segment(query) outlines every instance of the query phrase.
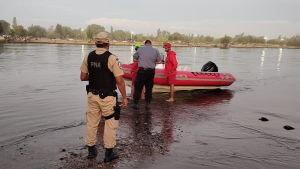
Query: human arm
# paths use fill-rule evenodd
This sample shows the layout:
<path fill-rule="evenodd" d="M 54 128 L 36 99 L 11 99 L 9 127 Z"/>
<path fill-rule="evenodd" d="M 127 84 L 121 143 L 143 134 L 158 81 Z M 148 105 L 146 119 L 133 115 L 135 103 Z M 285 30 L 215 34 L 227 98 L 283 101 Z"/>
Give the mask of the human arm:
<path fill-rule="evenodd" d="M 88 68 L 87 59 L 89 54 L 86 54 L 84 58 L 80 68 L 81 72 L 80 77 L 81 81 L 88 81 L 89 79 L 88 71 L 89 73 Z"/>
<path fill-rule="evenodd" d="M 138 60 L 137 59 L 133 59 L 134 62 L 138 62 Z"/>
<path fill-rule="evenodd" d="M 123 101 L 122 100 L 123 106 L 121 107 L 126 108 L 128 103 L 126 95 L 125 83 L 122 76 L 124 73 L 122 69 L 121 62 L 119 62 L 119 60 L 115 55 L 111 55 L 109 58 L 109 64 L 110 69 L 114 75 L 118 88 L 122 95 Z"/>
<path fill-rule="evenodd" d="M 162 57 L 158 50 L 156 48 L 157 55 L 155 64 L 156 63 L 157 64 L 161 64 L 162 62 Z"/>
<path fill-rule="evenodd" d="M 169 63 L 170 61 L 172 65 L 172 69 L 168 72 L 170 74 L 174 72 L 175 71 L 176 71 L 178 64 L 176 57 L 176 53 L 174 52 L 170 52 L 169 57 L 168 55 L 169 59 Z"/>
<path fill-rule="evenodd" d="M 138 60 L 139 55 L 138 51 L 134 53 L 133 58 L 134 60 Z"/>
<path fill-rule="evenodd" d="M 89 74 L 87 73 L 85 73 L 81 71 L 80 77 L 81 81 L 88 81 L 89 79 Z"/>
<path fill-rule="evenodd" d="M 115 77 L 118 88 L 122 95 L 123 100 L 122 101 L 123 106 L 122 106 L 123 108 L 127 107 L 128 101 L 126 95 L 125 83 L 122 76 L 119 76 Z"/>

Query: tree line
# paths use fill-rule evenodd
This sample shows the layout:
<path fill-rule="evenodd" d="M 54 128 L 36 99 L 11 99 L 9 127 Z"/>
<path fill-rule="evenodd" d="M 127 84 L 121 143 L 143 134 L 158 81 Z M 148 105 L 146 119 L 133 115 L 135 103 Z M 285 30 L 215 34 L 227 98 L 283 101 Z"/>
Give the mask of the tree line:
<path fill-rule="evenodd" d="M 9 35 L 13 37 L 18 36 L 24 37 L 25 36 L 40 37 L 44 37 L 54 39 L 66 39 L 70 38 L 75 39 L 93 39 L 96 35 L 98 33 L 103 31 L 107 32 L 112 40 L 118 40 L 125 41 L 129 40 L 140 41 L 144 41 L 145 39 L 149 39 L 153 41 L 164 42 L 170 41 L 174 42 L 183 43 L 217 43 L 228 44 L 232 43 L 239 44 L 249 44 L 253 43 L 258 44 L 272 44 L 279 45 L 300 46 L 300 38 L 299 34 L 289 38 L 279 36 L 277 39 L 271 39 L 267 40 L 264 36 L 257 37 L 252 35 L 244 35 L 244 33 L 231 37 L 226 35 L 221 38 L 215 38 L 210 36 L 206 36 L 198 34 L 191 34 L 187 35 L 176 32 L 171 34 L 169 31 L 163 30 L 158 29 L 156 35 L 152 35 L 134 34 L 130 31 L 116 30 L 115 31 L 111 25 L 110 31 L 106 31 L 104 27 L 100 25 L 94 24 L 89 25 L 84 29 L 81 28 L 77 29 L 73 29 L 69 27 L 58 24 L 55 27 L 51 26 L 47 29 L 39 25 L 33 25 L 33 24 L 26 29 L 22 25 L 18 25 L 17 22 L 16 17 L 13 17 L 13 23 L 11 27 L 8 22 L 4 20 L 0 20 L 0 34 Z"/>

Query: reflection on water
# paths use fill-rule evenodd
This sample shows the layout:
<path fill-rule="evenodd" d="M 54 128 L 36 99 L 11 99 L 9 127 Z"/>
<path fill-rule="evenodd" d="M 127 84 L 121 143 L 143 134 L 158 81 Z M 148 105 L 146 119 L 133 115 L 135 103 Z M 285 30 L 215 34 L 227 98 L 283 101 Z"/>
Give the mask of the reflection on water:
<path fill-rule="evenodd" d="M 277 70 L 279 76 L 280 70 L 280 63 L 282 55 L 282 48 L 280 48 L 279 51 L 279 55 L 277 65 Z"/>
<path fill-rule="evenodd" d="M 260 70 L 260 74 L 263 75 L 263 68 L 264 62 L 265 52 L 263 49 L 262 53 L 261 58 Z"/>
<path fill-rule="evenodd" d="M 81 45 L 82 49 L 82 62 L 84 59 L 85 53 L 84 46 L 86 45 Z"/>
<path fill-rule="evenodd" d="M 194 49 L 194 58 L 193 62 L 195 65 L 196 61 L 196 57 L 197 51 L 197 47 L 194 47 L 195 51 Z"/>
<path fill-rule="evenodd" d="M 197 90 L 195 91 L 177 92 L 175 96 L 176 103 L 166 103 L 161 94 L 154 93 L 150 111 L 143 110 L 144 104 L 142 101 L 140 110 L 123 109 L 117 135 L 117 145 L 114 149 L 119 152 L 121 158 L 129 158 L 128 160 L 140 161 L 146 158 L 154 160 L 154 156 L 161 155 L 168 155 L 170 152 L 173 144 L 178 144 L 187 130 L 186 127 L 193 128 L 195 124 L 200 123 L 205 120 L 208 121 L 212 120 L 218 116 L 222 117 L 225 114 L 221 115 L 215 112 L 216 108 L 225 106 L 229 104 L 234 95 L 233 91 L 227 90 Z M 104 120 L 102 120 L 98 128 L 97 137 L 99 148 L 102 153 L 103 143 Z M 91 165 L 96 167 L 98 163 Z M 80 162 L 79 166 L 85 164 Z"/>

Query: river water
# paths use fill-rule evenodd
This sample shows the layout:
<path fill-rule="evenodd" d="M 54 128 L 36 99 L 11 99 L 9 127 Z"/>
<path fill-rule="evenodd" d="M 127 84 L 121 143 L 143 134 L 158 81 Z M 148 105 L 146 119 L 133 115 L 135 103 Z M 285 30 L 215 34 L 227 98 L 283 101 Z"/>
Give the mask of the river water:
<path fill-rule="evenodd" d="M 172 47 L 176 53 L 179 64 L 192 64 L 192 71 L 200 71 L 205 62 L 212 61 L 216 63 L 220 72 L 230 73 L 237 79 L 231 86 L 223 87 L 219 90 L 201 90 L 186 92 L 175 92 L 175 103 L 167 103 L 163 101 L 169 97 L 169 93 L 154 93 L 152 107 L 148 113 L 143 110 L 143 102 L 139 111 L 127 109 L 123 110 L 117 134 L 118 144 L 130 153 L 141 154 L 130 158 L 123 154 L 123 158 L 116 164 L 115 168 L 178 168 L 300 168 L 299 160 L 300 154 L 300 91 L 299 87 L 300 81 L 300 50 L 294 49 L 246 48 L 233 48 L 227 49 L 192 47 Z M 35 136 L 46 137 L 53 131 L 81 127 L 85 127 L 86 95 L 85 88 L 86 82 L 81 82 L 79 77 L 80 73 L 79 69 L 84 55 L 94 49 L 94 45 L 37 44 L 0 44 L 0 144 L 2 148 L 0 152 L 1 158 L 5 153 L 5 149 L 21 143 Z M 134 46 L 111 46 L 109 51 L 118 56 L 122 63 L 131 63 Z M 284 130 L 285 125 L 292 126 L 296 130 Z M 260 121 L 261 116 L 270 120 L 266 122 Z M 130 98 L 130 88 L 126 87 L 127 94 Z M 164 48 L 156 47 L 160 52 L 164 53 Z M 156 139 L 161 141 L 152 141 Z"/>

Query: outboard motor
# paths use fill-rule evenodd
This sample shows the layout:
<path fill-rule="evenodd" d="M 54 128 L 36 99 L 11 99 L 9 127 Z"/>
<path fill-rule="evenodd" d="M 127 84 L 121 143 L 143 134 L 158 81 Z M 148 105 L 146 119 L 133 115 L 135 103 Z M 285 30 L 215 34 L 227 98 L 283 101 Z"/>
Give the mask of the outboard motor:
<path fill-rule="evenodd" d="M 210 62 L 208 62 L 205 64 L 203 66 L 201 70 L 203 72 L 218 72 L 218 68 L 214 62 L 208 61 Z"/>

